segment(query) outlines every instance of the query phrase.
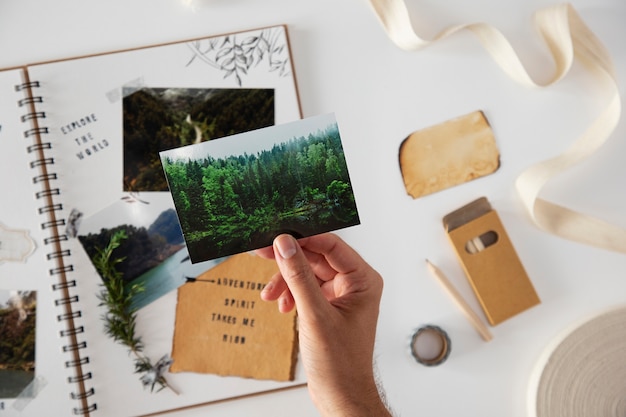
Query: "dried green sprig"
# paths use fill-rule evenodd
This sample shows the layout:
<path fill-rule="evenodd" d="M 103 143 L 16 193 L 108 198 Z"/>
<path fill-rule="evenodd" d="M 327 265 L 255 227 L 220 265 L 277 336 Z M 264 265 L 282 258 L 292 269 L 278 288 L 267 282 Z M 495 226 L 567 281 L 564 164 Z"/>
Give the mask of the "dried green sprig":
<path fill-rule="evenodd" d="M 122 241 L 128 237 L 124 230 L 119 230 L 112 235 L 108 245 L 104 248 L 96 248 L 97 253 L 93 258 L 94 265 L 102 278 L 104 287 L 98 295 L 102 305 L 107 307 L 107 311 L 103 316 L 106 334 L 114 340 L 127 347 L 135 357 L 135 373 L 143 374 L 140 379 L 144 386 L 151 385 L 151 392 L 158 385 L 158 392 L 166 387 L 177 393 L 167 382 L 162 373 L 169 368 L 171 360 L 167 354 L 153 366 L 150 359 L 142 354 L 144 346 L 140 337 L 136 334 L 137 314 L 137 309 L 132 306 L 133 297 L 144 291 L 144 286 L 136 284 L 127 287 L 124 282 L 122 273 L 118 271 L 116 266 L 125 260 L 124 256 L 116 259 L 112 257 L 114 250 L 120 246 Z"/>

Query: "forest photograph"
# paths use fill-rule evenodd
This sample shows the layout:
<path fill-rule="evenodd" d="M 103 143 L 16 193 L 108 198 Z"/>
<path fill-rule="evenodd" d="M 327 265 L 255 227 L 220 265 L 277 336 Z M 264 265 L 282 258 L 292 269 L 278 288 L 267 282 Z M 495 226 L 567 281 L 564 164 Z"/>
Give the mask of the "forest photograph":
<path fill-rule="evenodd" d="M 137 89 L 124 89 L 123 108 L 123 191 L 168 191 L 167 183 L 162 170 L 158 153 L 165 150 L 274 125 L 275 121 L 274 89 L 200 89 L 178 88 L 146 88 Z"/>
<path fill-rule="evenodd" d="M 194 145 L 161 152 L 161 159 L 192 263 L 218 258 L 270 245 L 278 233 L 289 233 L 299 238 L 352 226 L 360 223 L 338 126 L 333 114 L 327 114 Z"/>
<path fill-rule="evenodd" d="M 0 290 L 0 398 L 15 398 L 33 381 L 35 374 L 36 311 L 36 291 Z"/>

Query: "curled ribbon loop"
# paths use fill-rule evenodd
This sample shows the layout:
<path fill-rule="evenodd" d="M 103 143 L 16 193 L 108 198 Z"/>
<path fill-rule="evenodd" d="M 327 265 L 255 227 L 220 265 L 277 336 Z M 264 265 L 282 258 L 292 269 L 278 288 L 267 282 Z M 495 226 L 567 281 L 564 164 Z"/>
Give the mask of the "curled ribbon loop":
<path fill-rule="evenodd" d="M 621 111 L 621 101 L 611 57 L 602 43 L 585 24 L 570 4 L 562 4 L 539 10 L 535 15 L 535 22 L 539 32 L 548 46 L 555 63 L 555 72 L 549 80 L 543 83 L 534 80 L 525 68 L 514 49 L 501 32 L 491 26 L 481 23 L 458 25 L 444 30 L 431 40 L 423 40 L 413 30 L 408 11 L 403 0 L 369 0 L 373 8 L 391 40 L 402 49 L 411 51 L 420 49 L 460 31 L 467 30 L 474 34 L 504 72 L 517 82 L 529 87 L 547 87 L 567 76 L 575 57 L 586 64 L 592 73 L 610 91 L 608 104 L 599 116 L 573 144 L 560 155 L 533 165 L 520 174 L 516 181 L 516 187 L 521 200 L 535 224 L 546 231 L 574 241 L 614 251 L 626 253 L 626 230 L 601 220 L 539 198 L 540 191 L 552 177 L 570 168 L 596 151 L 611 135 L 618 123 Z"/>

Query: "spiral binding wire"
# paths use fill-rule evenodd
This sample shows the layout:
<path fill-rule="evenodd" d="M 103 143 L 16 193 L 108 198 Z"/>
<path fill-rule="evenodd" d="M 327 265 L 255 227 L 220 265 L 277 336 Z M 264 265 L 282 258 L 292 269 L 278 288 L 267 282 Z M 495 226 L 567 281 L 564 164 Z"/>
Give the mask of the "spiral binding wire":
<path fill-rule="evenodd" d="M 49 127 L 39 125 L 39 121 L 46 119 L 46 112 L 35 110 L 35 104 L 45 102 L 42 96 L 33 94 L 33 90 L 41 87 L 39 81 L 29 81 L 26 73 L 26 82 L 15 86 L 15 91 L 24 93 L 24 97 L 18 100 L 18 106 L 27 108 L 27 112 L 21 117 L 21 121 L 30 125 L 23 133 L 25 139 L 30 139 L 34 142 L 26 148 L 28 153 L 36 156 L 30 163 L 30 167 L 39 171 L 32 179 L 33 184 L 41 184 L 43 189 L 35 193 L 35 198 L 44 204 L 38 208 L 38 214 L 46 216 L 46 220 L 41 223 L 42 230 L 51 232 L 42 242 L 53 250 L 45 255 L 49 261 L 55 262 L 55 266 L 47 271 L 51 277 L 57 277 L 57 282 L 52 285 L 52 290 L 59 293 L 60 297 L 54 300 L 55 306 L 63 309 L 62 313 L 57 315 L 57 321 L 67 323 L 67 328 L 59 331 L 60 336 L 68 341 L 61 349 L 72 356 L 65 363 L 65 367 L 74 370 L 75 374 L 67 378 L 69 384 L 76 385 L 77 391 L 70 392 L 70 397 L 79 402 L 72 410 L 73 415 L 89 416 L 92 411 L 97 411 L 97 403 L 89 401 L 95 393 L 94 388 L 85 386 L 93 377 L 92 372 L 83 372 L 83 366 L 90 363 L 88 356 L 82 354 L 87 347 L 87 342 L 78 340 L 78 336 L 84 334 L 85 330 L 84 326 L 74 326 L 74 320 L 83 316 L 81 310 L 76 307 L 80 297 L 70 294 L 70 289 L 77 286 L 76 280 L 68 279 L 66 275 L 74 271 L 73 265 L 65 260 L 71 256 L 71 250 L 62 248 L 61 243 L 69 240 L 67 234 L 60 232 L 61 227 L 66 225 L 65 219 L 58 219 L 55 213 L 64 209 L 62 204 L 54 202 L 53 197 L 61 195 L 61 190 L 49 184 L 58 178 L 57 174 L 49 170 L 55 163 L 54 159 L 44 155 L 44 151 L 52 149 L 52 144 L 41 139 L 50 133 Z"/>

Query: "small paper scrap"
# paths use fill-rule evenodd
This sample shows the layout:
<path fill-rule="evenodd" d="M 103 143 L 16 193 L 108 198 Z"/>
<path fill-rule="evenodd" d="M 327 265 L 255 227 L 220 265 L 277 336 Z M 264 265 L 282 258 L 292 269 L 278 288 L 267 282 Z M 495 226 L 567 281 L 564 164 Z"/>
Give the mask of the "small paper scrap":
<path fill-rule="evenodd" d="M 24 230 L 10 229 L 0 223 L 0 264 L 4 262 L 25 262 L 27 257 L 31 255 L 34 251 L 36 246 L 28 231 Z"/>

